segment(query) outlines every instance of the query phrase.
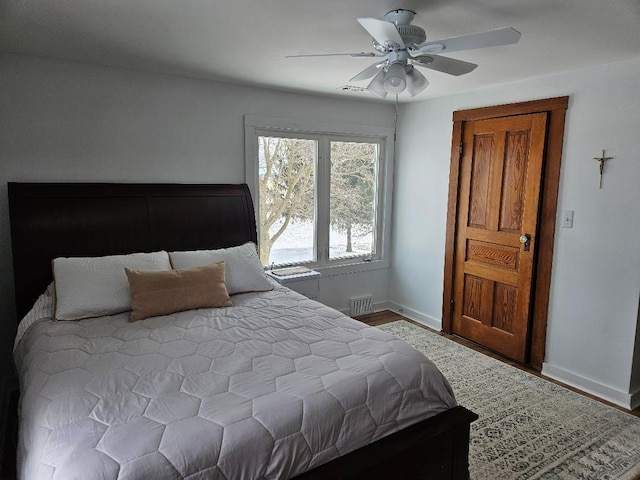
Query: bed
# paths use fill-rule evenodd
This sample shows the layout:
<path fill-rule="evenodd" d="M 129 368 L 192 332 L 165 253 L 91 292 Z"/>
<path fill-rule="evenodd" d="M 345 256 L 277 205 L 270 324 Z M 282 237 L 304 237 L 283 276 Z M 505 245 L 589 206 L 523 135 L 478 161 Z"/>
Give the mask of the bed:
<path fill-rule="evenodd" d="M 456 404 L 432 364 L 400 341 L 274 283 L 270 289 L 232 295 L 232 307 L 190 310 L 129 323 L 129 312 L 77 321 L 53 322 L 44 318 L 25 331 L 15 350 L 21 385 L 19 467 L 22 478 L 385 478 L 468 478 L 469 425 L 478 416 Z M 8 184 L 17 312 L 22 319 L 52 282 L 51 261 L 60 257 L 96 257 L 160 251 L 175 252 L 233 248 L 257 240 L 252 202 L 247 185 L 94 184 Z M 404 368 L 411 363 L 417 371 Z"/>

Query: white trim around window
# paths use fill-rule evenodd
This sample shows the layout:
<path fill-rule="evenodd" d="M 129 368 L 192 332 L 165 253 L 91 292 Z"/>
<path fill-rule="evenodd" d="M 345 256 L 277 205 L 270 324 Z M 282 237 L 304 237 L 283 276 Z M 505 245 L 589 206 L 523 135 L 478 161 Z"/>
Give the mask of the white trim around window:
<path fill-rule="evenodd" d="M 388 268 L 390 261 L 390 249 L 394 147 L 394 129 L 386 127 L 350 124 L 261 116 L 245 115 L 244 121 L 245 135 L 245 177 L 253 198 L 256 211 L 257 228 L 259 229 L 258 194 L 258 137 L 268 135 L 276 136 L 281 135 L 285 136 L 298 133 L 306 136 L 334 136 L 353 139 L 375 140 L 380 143 L 382 149 L 379 161 L 377 193 L 377 222 L 376 241 L 377 255 L 371 259 L 354 258 L 337 262 L 328 260 L 328 254 L 324 251 L 328 247 L 321 238 L 317 238 L 319 250 L 318 261 L 304 264 L 321 272 L 326 276 Z M 328 222 L 329 212 L 327 208 L 318 207 L 319 232 L 329 228 L 323 224 Z M 320 167 L 317 182 L 327 181 Z"/>

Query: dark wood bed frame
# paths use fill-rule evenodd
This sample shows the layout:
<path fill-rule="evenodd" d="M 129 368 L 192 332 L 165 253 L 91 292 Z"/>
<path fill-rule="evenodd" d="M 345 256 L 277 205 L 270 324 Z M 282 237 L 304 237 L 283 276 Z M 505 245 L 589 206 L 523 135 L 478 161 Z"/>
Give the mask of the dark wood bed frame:
<path fill-rule="evenodd" d="M 257 242 L 254 209 L 247 185 L 114 184 L 86 183 L 8 183 L 15 286 L 16 306 L 19 319 L 23 317 L 52 280 L 51 259 L 62 256 L 96 256 L 165 250 L 169 251 L 222 248 L 238 245 L 248 241 Z M 469 424 L 478 416 L 463 407 L 458 406 L 300 475 L 298 479 L 468 479 Z"/>

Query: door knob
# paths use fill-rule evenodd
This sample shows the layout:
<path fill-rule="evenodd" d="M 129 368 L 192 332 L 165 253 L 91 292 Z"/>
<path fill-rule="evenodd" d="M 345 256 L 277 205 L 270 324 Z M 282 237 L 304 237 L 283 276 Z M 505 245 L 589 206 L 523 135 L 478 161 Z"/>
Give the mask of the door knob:
<path fill-rule="evenodd" d="M 529 251 L 530 247 L 530 235 L 528 234 L 522 234 L 519 238 L 520 243 L 522 243 L 524 247 L 524 251 Z"/>

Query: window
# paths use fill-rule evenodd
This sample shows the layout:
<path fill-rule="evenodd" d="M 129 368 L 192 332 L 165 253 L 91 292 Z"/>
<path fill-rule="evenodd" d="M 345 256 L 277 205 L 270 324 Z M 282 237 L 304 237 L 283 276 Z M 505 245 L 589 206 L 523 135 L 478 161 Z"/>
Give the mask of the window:
<path fill-rule="evenodd" d="M 341 141 L 329 140 L 329 159 L 330 167 L 329 224 L 330 228 L 329 245 L 329 260 L 360 257 L 371 258 L 376 255 L 376 204 L 377 174 L 379 162 L 380 143 L 368 141 Z"/>
<path fill-rule="evenodd" d="M 260 256 L 263 265 L 317 262 L 315 235 L 316 226 L 315 187 L 318 141 L 313 139 L 258 135 L 258 190 L 257 194 L 258 204 L 256 215 L 260 234 L 259 238 Z"/>
<path fill-rule="evenodd" d="M 387 128 L 346 126 L 339 129 L 339 133 L 323 131 L 310 125 L 303 128 L 289 126 L 285 120 L 246 117 L 245 122 L 247 181 L 253 194 L 259 236 L 260 258 L 264 266 L 277 266 L 301 264 L 320 269 L 331 269 L 337 273 L 378 268 L 388 266 L 388 236 L 390 217 L 390 194 L 392 130 Z"/>

